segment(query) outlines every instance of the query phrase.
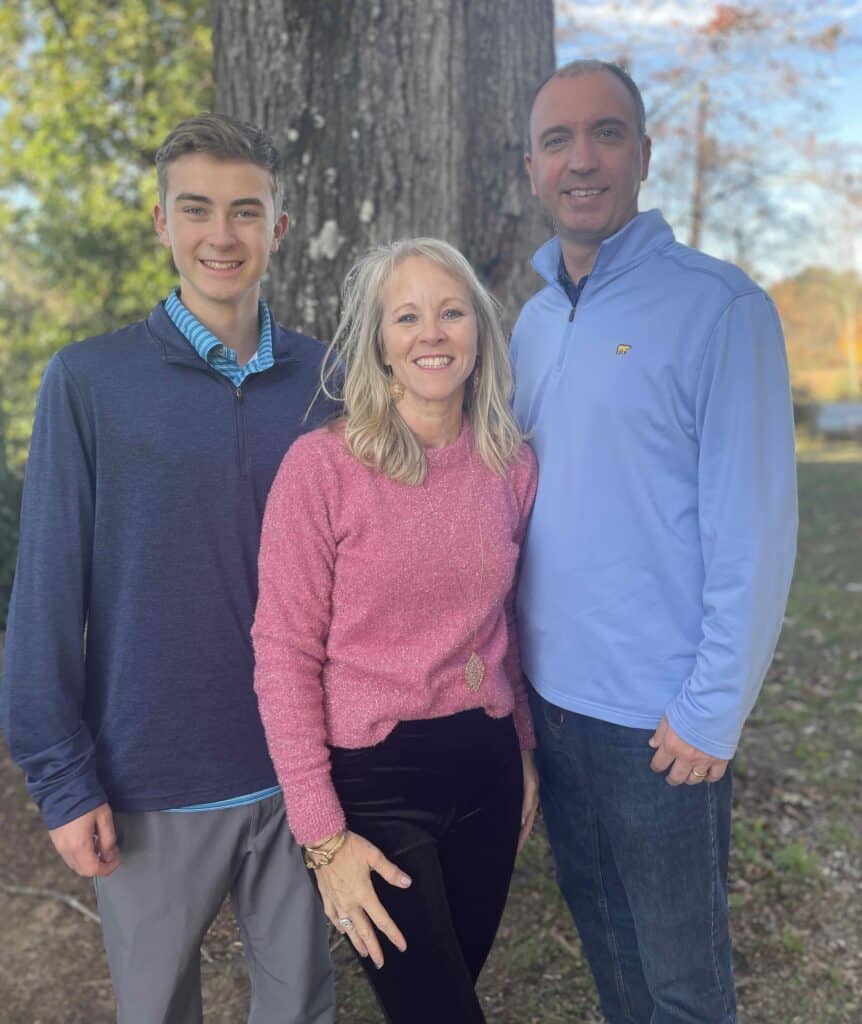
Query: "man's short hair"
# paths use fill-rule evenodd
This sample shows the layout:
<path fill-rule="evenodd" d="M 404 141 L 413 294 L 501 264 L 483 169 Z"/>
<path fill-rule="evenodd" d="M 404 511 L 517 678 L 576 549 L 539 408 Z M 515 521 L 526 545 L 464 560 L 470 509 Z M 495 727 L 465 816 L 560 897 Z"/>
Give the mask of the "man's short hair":
<path fill-rule="evenodd" d="M 617 63 L 595 59 L 579 59 L 570 62 L 556 69 L 545 77 L 533 92 L 527 112 L 526 123 L 526 152 L 531 153 L 530 121 L 534 105 L 539 94 L 550 81 L 559 77 L 576 77 L 585 73 L 608 72 L 617 78 L 624 86 L 632 98 L 635 107 L 637 131 L 642 139 L 646 134 L 646 115 L 643 97 L 637 85 L 623 66 Z"/>
<path fill-rule="evenodd" d="M 260 127 L 220 113 L 204 113 L 180 122 L 172 129 L 155 154 L 160 204 L 165 205 L 167 186 L 167 171 L 170 163 L 187 154 L 201 153 L 223 161 L 237 160 L 249 162 L 267 170 L 270 174 L 276 215 L 281 212 L 283 194 L 281 157 L 269 135 Z"/>

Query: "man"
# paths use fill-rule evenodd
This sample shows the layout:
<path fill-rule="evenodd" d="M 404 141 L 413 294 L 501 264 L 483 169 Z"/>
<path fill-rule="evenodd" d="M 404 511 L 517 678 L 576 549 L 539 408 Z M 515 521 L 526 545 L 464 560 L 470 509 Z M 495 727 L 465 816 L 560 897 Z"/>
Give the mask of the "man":
<path fill-rule="evenodd" d="M 252 1022 L 332 1022 L 333 996 L 324 920 L 285 818 L 252 692 L 253 660 L 249 634 L 256 600 L 259 532 L 267 492 L 284 452 L 309 425 L 302 421 L 316 385 L 322 349 L 315 341 L 277 326 L 260 298 L 260 281 L 288 226 L 281 205 L 278 154 L 262 130 L 221 115 L 204 115 L 179 123 L 156 154 L 160 200 L 154 211 L 155 232 L 172 254 L 180 285 L 142 322 L 65 348 L 50 360 L 40 392 L 26 476 L 18 565 L 8 626 L 2 708 L 5 732 L 61 857 L 78 874 L 94 878 L 120 1021 L 181 1024 L 201 1020 L 200 943 L 228 892 L 239 922 L 252 982 Z"/>
<path fill-rule="evenodd" d="M 518 601 L 525 672 L 531 680 L 543 808 L 561 885 L 585 945 L 606 1019 L 614 1024 L 729 1024 L 736 1020 L 726 885 L 731 801 L 729 762 L 768 665 L 779 633 L 794 560 L 797 519 L 791 398 L 780 322 L 768 297 L 738 269 L 678 244 L 658 211 L 638 213 L 638 190 L 649 169 L 650 149 L 640 92 L 621 67 L 582 60 L 558 70 L 537 90 L 531 112 L 526 163 L 534 193 L 554 222 L 557 236 L 539 250 L 533 264 L 548 285 L 525 305 L 511 344 L 517 380 L 516 413 L 533 436 L 541 477 L 523 559 Z"/>

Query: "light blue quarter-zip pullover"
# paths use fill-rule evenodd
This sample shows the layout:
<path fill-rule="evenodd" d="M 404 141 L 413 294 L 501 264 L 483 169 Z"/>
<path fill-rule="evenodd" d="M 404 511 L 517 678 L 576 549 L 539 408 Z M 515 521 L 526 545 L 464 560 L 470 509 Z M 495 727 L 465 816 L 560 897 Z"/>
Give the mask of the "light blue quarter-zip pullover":
<path fill-rule="evenodd" d="M 555 237 L 537 252 L 533 264 L 548 285 L 526 304 L 515 327 L 511 348 L 516 377 L 515 411 L 523 427 L 531 431 L 539 466 L 539 487 L 523 555 L 518 601 L 523 666 L 534 686 L 549 701 L 573 711 L 626 726 L 654 729 L 664 713 L 679 736 L 713 757 L 731 758 L 771 659 L 782 622 L 795 556 L 797 513 L 792 407 L 784 340 L 771 299 L 738 268 L 679 244 L 658 210 L 640 214 L 602 244 L 575 311 L 557 279 L 561 245 Z"/>

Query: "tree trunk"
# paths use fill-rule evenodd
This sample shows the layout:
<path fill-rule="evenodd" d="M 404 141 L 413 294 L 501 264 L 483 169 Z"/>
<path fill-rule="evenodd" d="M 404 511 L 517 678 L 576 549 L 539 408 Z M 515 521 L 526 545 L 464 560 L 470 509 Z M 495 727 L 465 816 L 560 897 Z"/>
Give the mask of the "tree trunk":
<path fill-rule="evenodd" d="M 217 109 L 259 124 L 271 132 L 286 161 L 285 196 L 292 229 L 272 265 L 266 293 L 282 323 L 327 339 L 337 323 L 339 284 L 353 259 L 372 244 L 412 235 L 430 235 L 446 239 L 462 250 L 511 315 L 540 283 L 528 263 L 534 247 L 551 234 L 530 194 L 523 166 L 525 110 L 536 84 L 554 65 L 552 0 L 422 0 L 411 4 L 384 0 L 212 0 Z"/>
<path fill-rule="evenodd" d="M 695 129 L 695 163 L 691 202 L 690 230 L 688 244 L 693 248 L 700 248 L 702 236 L 709 164 L 710 141 L 707 135 L 707 127 L 709 115 L 709 91 L 707 83 L 700 81 L 698 89 L 698 102 Z"/>

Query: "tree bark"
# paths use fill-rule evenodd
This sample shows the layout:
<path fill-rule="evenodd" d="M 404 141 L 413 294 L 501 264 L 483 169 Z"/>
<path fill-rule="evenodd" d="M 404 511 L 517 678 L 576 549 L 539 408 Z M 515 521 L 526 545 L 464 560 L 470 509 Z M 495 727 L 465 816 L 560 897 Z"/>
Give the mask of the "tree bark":
<path fill-rule="evenodd" d="M 337 323 L 339 286 L 351 262 L 370 245 L 412 235 L 430 235 L 448 240 L 462 250 L 511 315 L 540 283 L 528 263 L 533 249 L 552 233 L 531 197 L 523 165 L 525 112 L 535 86 L 554 67 L 553 0 L 425 0 L 403 3 L 392 0 L 213 0 L 216 109 L 262 125 L 272 134 L 285 160 L 285 195 L 291 226 L 287 241 L 273 260 L 265 292 L 281 322 L 327 339 Z"/>
<path fill-rule="evenodd" d="M 692 190 L 690 228 L 688 244 L 693 248 L 701 248 L 708 175 L 710 170 L 709 161 L 710 140 L 707 135 L 707 127 L 709 116 L 709 86 L 703 81 L 698 86 L 698 101 L 695 130 L 695 157 L 694 178 Z"/>

